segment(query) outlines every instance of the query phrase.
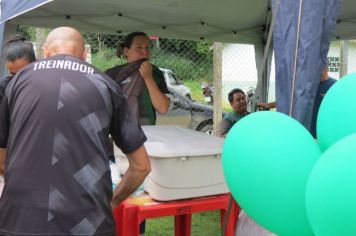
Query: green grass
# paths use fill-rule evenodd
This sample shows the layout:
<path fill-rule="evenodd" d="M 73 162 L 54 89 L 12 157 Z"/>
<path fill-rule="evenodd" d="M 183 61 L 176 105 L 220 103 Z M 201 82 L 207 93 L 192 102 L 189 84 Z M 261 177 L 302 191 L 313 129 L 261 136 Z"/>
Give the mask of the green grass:
<path fill-rule="evenodd" d="M 220 215 L 220 211 L 212 211 L 208 212 L 204 212 L 193 214 L 192 218 L 191 227 L 192 225 L 191 232 L 191 236 L 217 236 L 221 235 Z M 146 231 L 145 236 L 174 236 L 174 217 L 163 217 L 159 218 L 146 220 Z"/>
<path fill-rule="evenodd" d="M 102 71 L 106 71 L 108 69 L 121 64 L 126 63 L 126 61 L 122 59 L 117 57 L 114 49 L 108 49 L 106 48 L 97 53 L 93 54 L 92 55 L 92 64 Z"/>

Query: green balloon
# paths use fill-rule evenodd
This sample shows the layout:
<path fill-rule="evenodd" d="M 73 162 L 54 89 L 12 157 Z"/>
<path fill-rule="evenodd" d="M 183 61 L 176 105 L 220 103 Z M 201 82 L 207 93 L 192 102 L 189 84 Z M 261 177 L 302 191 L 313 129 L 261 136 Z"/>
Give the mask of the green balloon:
<path fill-rule="evenodd" d="M 333 145 L 325 152 L 317 162 L 310 175 L 307 186 L 306 193 L 306 208 L 309 221 L 316 236 L 356 235 L 356 218 L 355 214 L 356 210 L 356 189 L 355 185 L 356 181 L 356 134 L 352 134 L 344 138 Z"/>
<path fill-rule="evenodd" d="M 232 127 L 225 140 L 223 148 L 223 168 L 228 187 L 236 200 L 249 216 L 262 226 L 279 235 L 288 236 L 305 236 L 313 234 L 307 219 L 305 208 L 305 189 L 308 177 L 313 166 L 321 154 L 320 148 L 311 135 L 300 123 L 288 116 L 281 113 L 268 111 L 250 114 L 239 121 Z"/>
<path fill-rule="evenodd" d="M 341 79 L 331 87 L 325 96 L 320 106 L 317 119 L 317 133 L 318 141 L 322 151 L 324 151 L 336 142 L 346 136 L 356 132 L 356 73 L 348 75 Z"/>

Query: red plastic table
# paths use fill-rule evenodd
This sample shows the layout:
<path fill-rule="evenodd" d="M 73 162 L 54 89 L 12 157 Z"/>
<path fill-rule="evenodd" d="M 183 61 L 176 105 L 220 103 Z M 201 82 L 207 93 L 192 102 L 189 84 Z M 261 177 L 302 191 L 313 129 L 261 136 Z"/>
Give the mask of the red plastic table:
<path fill-rule="evenodd" d="M 153 201 L 149 204 L 143 205 L 139 205 L 132 203 L 133 201 L 129 199 L 120 204 L 114 211 L 114 215 L 118 236 L 139 236 L 139 224 L 144 220 L 150 218 L 154 218 L 166 216 L 175 216 L 175 236 L 190 236 L 191 228 L 191 217 L 193 213 L 216 210 L 220 210 L 221 214 L 221 226 L 223 226 L 225 215 L 227 213 L 230 194 L 222 194 L 224 195 L 219 195 L 175 201 L 165 202 L 159 202 Z M 240 208 L 234 200 L 229 214 L 227 227 L 225 236 L 234 236 L 235 226 Z"/>

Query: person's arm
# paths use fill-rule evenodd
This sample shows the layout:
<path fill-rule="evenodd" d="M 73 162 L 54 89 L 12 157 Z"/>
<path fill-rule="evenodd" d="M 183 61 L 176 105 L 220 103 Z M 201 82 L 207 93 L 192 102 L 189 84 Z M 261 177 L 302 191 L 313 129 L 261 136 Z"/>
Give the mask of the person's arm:
<path fill-rule="evenodd" d="M 224 138 L 225 138 L 227 133 L 231 127 L 231 123 L 226 119 L 222 119 L 220 123 L 218 131 L 217 136 Z"/>
<path fill-rule="evenodd" d="M 0 148 L 0 175 L 3 176 L 4 176 L 5 168 L 5 161 L 6 153 L 7 149 L 5 148 Z"/>
<path fill-rule="evenodd" d="M 5 165 L 5 161 L 7 149 L 7 144 L 9 132 L 10 122 L 9 113 L 8 100 L 6 95 L 5 94 L 3 98 L 0 102 L 0 175 L 4 177 Z"/>
<path fill-rule="evenodd" d="M 268 108 L 269 109 L 276 108 L 276 102 L 274 101 L 275 102 L 265 103 L 257 103 L 257 106 L 260 107 Z"/>
<path fill-rule="evenodd" d="M 152 65 L 147 61 L 146 61 L 141 65 L 139 70 L 141 75 L 144 80 L 148 90 L 153 106 L 157 112 L 158 111 L 160 114 L 164 114 L 168 112 L 168 110 L 170 103 L 169 98 L 163 93 L 162 93 L 154 80 L 152 73 Z"/>
<path fill-rule="evenodd" d="M 143 182 L 145 178 L 149 173 L 151 169 L 148 155 L 144 146 L 142 146 L 132 153 L 126 154 L 129 162 L 129 167 L 126 173 L 114 191 L 113 196 L 111 203 L 111 206 L 114 208 L 124 200 L 138 188 Z"/>

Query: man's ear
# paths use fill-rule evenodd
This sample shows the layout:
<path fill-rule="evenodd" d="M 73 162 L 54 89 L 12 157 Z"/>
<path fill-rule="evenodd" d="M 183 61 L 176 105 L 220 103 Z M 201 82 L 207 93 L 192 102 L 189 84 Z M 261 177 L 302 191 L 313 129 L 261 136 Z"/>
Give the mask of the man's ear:
<path fill-rule="evenodd" d="M 85 62 L 86 61 L 88 54 L 88 48 L 85 47 L 85 48 L 82 55 L 81 60 L 82 58 Z"/>
<path fill-rule="evenodd" d="M 50 57 L 48 49 L 46 47 L 42 47 L 43 53 L 43 57 L 46 58 Z"/>

